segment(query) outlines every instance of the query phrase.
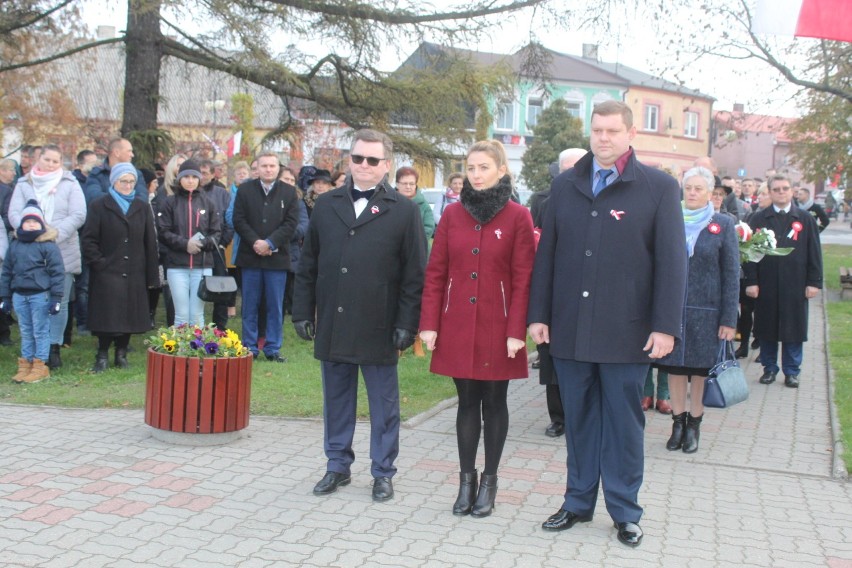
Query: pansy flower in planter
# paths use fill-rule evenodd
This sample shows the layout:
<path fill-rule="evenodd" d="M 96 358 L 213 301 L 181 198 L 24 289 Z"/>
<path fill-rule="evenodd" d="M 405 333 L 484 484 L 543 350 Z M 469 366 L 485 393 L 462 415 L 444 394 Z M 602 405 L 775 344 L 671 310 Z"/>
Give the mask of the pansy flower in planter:
<path fill-rule="evenodd" d="M 239 357 L 249 354 L 249 349 L 243 346 L 238 335 L 232 330 L 221 331 L 213 324 L 202 327 L 183 324 L 179 326 L 164 327 L 157 330 L 156 334 L 149 337 L 145 343 L 155 351 L 177 356 L 206 358 Z"/>

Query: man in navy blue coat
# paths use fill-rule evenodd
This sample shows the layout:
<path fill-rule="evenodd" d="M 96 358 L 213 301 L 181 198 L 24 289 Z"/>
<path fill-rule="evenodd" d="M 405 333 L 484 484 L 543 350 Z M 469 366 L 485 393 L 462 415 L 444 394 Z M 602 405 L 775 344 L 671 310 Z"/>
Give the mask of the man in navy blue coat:
<path fill-rule="evenodd" d="M 109 179 L 111 168 L 119 163 L 131 163 L 134 156 L 132 144 L 125 138 L 114 138 L 107 143 L 108 155 L 101 166 L 95 166 L 88 175 L 85 185 L 82 186 L 87 206 L 98 197 L 108 193 L 110 186 Z M 137 168 L 136 173 L 135 198 L 148 202 L 148 192 L 143 176 Z"/>
<path fill-rule="evenodd" d="M 549 343 L 565 412 L 568 481 L 563 506 L 542 525 L 545 530 L 558 531 L 592 520 L 601 480 L 607 509 L 616 526 L 619 541 L 637 547 L 643 536 L 639 523 L 643 511 L 637 502 L 644 469 L 644 415 L 641 406 L 644 381 L 650 362 L 669 353 L 681 331 L 687 267 L 685 236 L 678 184 L 670 175 L 638 163 L 630 143 L 636 133 L 630 108 L 622 102 L 610 101 L 594 106 L 591 125 L 591 152 L 553 181 L 533 272 L 528 318 L 530 335 L 538 343 Z"/>

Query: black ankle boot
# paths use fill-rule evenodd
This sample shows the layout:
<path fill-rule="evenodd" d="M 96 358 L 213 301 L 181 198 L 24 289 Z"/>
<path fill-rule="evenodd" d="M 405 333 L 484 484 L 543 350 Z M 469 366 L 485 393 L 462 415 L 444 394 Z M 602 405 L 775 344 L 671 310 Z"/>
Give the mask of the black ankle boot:
<path fill-rule="evenodd" d="M 56 344 L 51 344 L 47 364 L 48 368 L 52 370 L 60 368 L 62 364 L 60 353 L 60 345 Z"/>
<path fill-rule="evenodd" d="M 700 433 L 700 425 L 703 419 L 703 415 L 696 417 L 689 414 L 687 420 L 686 427 L 682 449 L 684 453 L 695 453 L 698 449 Z"/>
<path fill-rule="evenodd" d="M 127 350 L 124 348 L 116 348 L 114 358 L 114 364 L 116 368 L 128 368 L 129 364 L 127 358 Z"/>
<path fill-rule="evenodd" d="M 497 475 L 488 475 L 483 473 L 481 477 L 479 489 L 475 503 L 471 511 L 471 516 L 480 518 L 489 516 L 493 513 L 497 489 Z"/>
<path fill-rule="evenodd" d="M 460 484 L 458 496 L 453 506 L 452 513 L 458 516 L 462 516 L 470 514 L 476 497 L 477 489 L 477 473 L 475 469 L 473 472 L 467 473 L 462 472 L 459 474 L 460 480 Z"/>
<path fill-rule="evenodd" d="M 95 363 L 91 371 L 95 373 L 100 373 L 106 371 L 108 368 L 108 351 L 98 349 L 96 356 Z"/>
<path fill-rule="evenodd" d="M 674 451 L 682 448 L 684 439 L 684 435 L 687 418 L 687 412 L 683 412 L 672 416 L 673 421 L 672 432 L 671 436 L 666 444 L 666 449 L 670 451 Z"/>

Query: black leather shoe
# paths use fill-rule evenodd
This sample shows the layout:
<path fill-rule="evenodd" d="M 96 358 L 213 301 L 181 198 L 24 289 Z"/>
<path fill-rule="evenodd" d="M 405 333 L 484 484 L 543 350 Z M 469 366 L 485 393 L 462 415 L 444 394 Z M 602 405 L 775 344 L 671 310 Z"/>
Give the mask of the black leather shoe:
<path fill-rule="evenodd" d="M 564 509 L 560 509 L 557 513 L 549 517 L 542 525 L 542 529 L 549 531 L 560 531 L 569 529 L 579 522 L 588 522 L 592 521 L 592 516 L 581 516 Z"/>
<path fill-rule="evenodd" d="M 751 343 L 750 347 L 752 348 L 750 349 L 758 349 L 759 347 L 759 341 L 756 337 Z"/>
<path fill-rule="evenodd" d="M 313 492 L 316 495 L 327 495 L 335 492 L 339 488 L 337 487 L 348 485 L 351 481 L 351 476 L 348 474 L 328 471 L 325 475 L 314 487 Z"/>
<path fill-rule="evenodd" d="M 735 352 L 735 357 L 739 359 L 748 358 L 749 349 L 748 344 L 744 343 L 739 346 L 739 347 Z"/>
<path fill-rule="evenodd" d="M 539 369 L 540 367 L 540 360 L 535 360 L 537 361 L 533 361 L 530 366 L 531 366 L 532 369 Z"/>
<path fill-rule="evenodd" d="M 792 388 L 799 388 L 799 379 L 798 375 L 785 375 L 785 386 Z"/>
<path fill-rule="evenodd" d="M 556 423 L 552 423 L 546 428 L 545 433 L 546 436 L 553 438 L 561 437 L 565 433 L 564 424 Z"/>
<path fill-rule="evenodd" d="M 643 532 L 638 524 L 630 522 L 617 522 L 613 524 L 617 531 L 617 536 L 619 541 L 626 545 L 633 547 L 639 546 L 643 537 Z"/>
<path fill-rule="evenodd" d="M 775 382 L 777 372 L 773 372 L 765 371 L 758 381 L 762 384 L 766 384 L 767 385 Z"/>
<path fill-rule="evenodd" d="M 394 493 L 391 478 L 387 477 L 378 477 L 374 479 L 372 493 L 372 497 L 373 501 L 380 502 L 387 501 L 394 497 Z"/>
<path fill-rule="evenodd" d="M 287 358 L 283 357 L 278 354 L 270 354 L 272 355 L 267 354 L 266 357 L 267 361 L 279 363 L 283 363 L 287 362 Z"/>

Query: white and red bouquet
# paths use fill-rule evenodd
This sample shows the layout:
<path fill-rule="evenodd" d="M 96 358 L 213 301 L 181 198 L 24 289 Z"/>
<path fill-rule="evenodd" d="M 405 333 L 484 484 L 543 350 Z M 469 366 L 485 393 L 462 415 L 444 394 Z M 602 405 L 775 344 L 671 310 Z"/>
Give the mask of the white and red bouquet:
<path fill-rule="evenodd" d="M 778 248 L 776 238 L 774 233 L 771 229 L 761 228 L 754 231 L 745 223 L 741 221 L 736 225 L 741 263 L 752 262 L 758 262 L 763 259 L 765 255 L 774 256 L 786 256 L 792 252 L 794 248 Z"/>

